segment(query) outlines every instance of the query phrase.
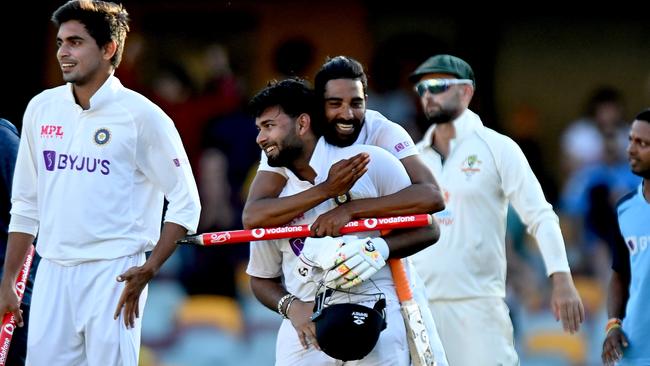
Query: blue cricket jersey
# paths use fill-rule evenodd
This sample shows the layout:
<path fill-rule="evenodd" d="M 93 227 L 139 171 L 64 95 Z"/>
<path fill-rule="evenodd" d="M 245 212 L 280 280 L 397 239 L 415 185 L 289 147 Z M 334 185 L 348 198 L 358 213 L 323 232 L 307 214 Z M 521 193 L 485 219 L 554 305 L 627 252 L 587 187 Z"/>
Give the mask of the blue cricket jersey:
<path fill-rule="evenodd" d="M 622 325 L 623 330 L 628 338 L 629 346 L 624 352 L 623 364 L 644 365 L 650 365 L 650 312 L 648 308 L 650 301 L 650 251 L 648 247 L 650 243 L 650 205 L 643 196 L 643 183 L 638 189 L 622 198 L 617 207 L 618 223 L 628 251 L 631 276 L 628 301 L 626 307 L 626 312 Z"/>

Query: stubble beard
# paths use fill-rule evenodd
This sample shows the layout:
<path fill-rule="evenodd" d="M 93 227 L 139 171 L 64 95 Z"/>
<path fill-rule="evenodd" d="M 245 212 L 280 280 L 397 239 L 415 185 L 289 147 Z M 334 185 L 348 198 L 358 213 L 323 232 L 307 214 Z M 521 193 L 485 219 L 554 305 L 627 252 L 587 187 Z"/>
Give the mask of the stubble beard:
<path fill-rule="evenodd" d="M 443 124 L 450 123 L 457 118 L 461 114 L 457 111 L 441 107 L 438 111 L 434 112 L 429 112 L 425 113 L 426 118 L 430 124 Z"/>
<path fill-rule="evenodd" d="M 289 145 L 281 149 L 277 155 L 273 156 L 267 156 L 267 161 L 270 167 L 291 167 L 295 160 L 300 157 L 303 151 L 303 147 L 298 145 Z"/>

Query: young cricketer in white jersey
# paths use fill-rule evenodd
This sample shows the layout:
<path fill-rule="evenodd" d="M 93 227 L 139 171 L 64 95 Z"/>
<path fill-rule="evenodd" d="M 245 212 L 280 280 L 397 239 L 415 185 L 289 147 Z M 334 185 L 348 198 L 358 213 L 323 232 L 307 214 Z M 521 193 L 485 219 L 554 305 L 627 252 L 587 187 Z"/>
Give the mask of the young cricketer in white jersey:
<path fill-rule="evenodd" d="M 66 85 L 45 91 L 33 98 L 25 112 L 22 135 L 15 172 L 7 261 L 0 291 L 2 311 L 12 311 L 20 319 L 13 283 L 28 246 L 38 233 L 37 251 L 42 257 L 35 282 L 28 336 L 27 365 L 137 365 L 140 341 L 141 316 L 146 300 L 146 285 L 174 250 L 176 240 L 196 229 L 200 211 L 198 193 L 185 151 L 171 120 L 159 108 L 142 96 L 123 87 L 113 73 L 120 60 L 128 27 L 128 15 L 121 6 L 106 2 L 73 0 L 60 7 L 52 16 L 57 29 L 57 55 Z M 164 197 L 169 201 L 161 234 L 161 219 Z M 145 252 L 154 249 L 149 259 L 145 261 Z"/>
<path fill-rule="evenodd" d="M 385 150 L 373 146 L 357 145 L 341 148 L 328 144 L 321 137 L 317 142 L 310 126 L 308 88 L 299 81 L 286 80 L 270 86 L 258 94 L 254 99 L 257 117 L 256 122 L 259 128 L 258 143 L 265 151 L 274 165 L 291 167 L 287 171 L 288 181 L 282 192 L 281 197 L 298 193 L 320 184 L 326 185 L 331 178 L 329 173 L 332 163 L 361 155 L 370 155 L 370 161 L 366 167 L 365 174 L 361 175 L 347 193 L 354 200 L 390 195 L 408 186 L 410 182 L 403 166 Z M 252 276 L 251 285 L 258 299 L 268 307 L 274 310 L 283 296 L 291 294 L 297 297 L 290 309 L 287 304 L 280 311 L 285 311 L 287 316 L 281 327 L 276 352 L 276 365 L 312 364 L 317 365 L 333 365 L 337 362 L 316 348 L 306 346 L 310 343 L 318 347 L 313 334 L 313 326 L 307 317 L 311 315 L 316 288 L 314 283 L 303 283 L 293 272 L 304 245 L 304 237 L 294 239 L 252 243 L 248 273 Z M 370 354 L 361 360 L 348 364 L 373 365 L 383 365 L 390 361 L 397 365 L 409 365 L 409 358 L 404 327 L 390 271 L 387 267 L 383 267 L 371 277 L 372 282 L 363 282 L 353 288 L 355 293 L 376 293 L 378 289 L 386 295 L 388 301 L 387 314 L 388 328 L 381 335 L 378 343 Z M 417 233 L 411 233 L 410 239 L 387 240 L 393 254 L 415 251 L 434 242 L 435 238 L 425 236 L 420 238 Z M 319 215 L 336 207 L 334 200 L 328 200 L 298 215 L 290 224 L 312 223 Z M 437 337 L 431 317 L 427 310 L 429 332 L 435 355 L 442 365 L 446 364 L 446 359 Z M 346 301 L 363 302 L 368 296 L 345 296 Z"/>

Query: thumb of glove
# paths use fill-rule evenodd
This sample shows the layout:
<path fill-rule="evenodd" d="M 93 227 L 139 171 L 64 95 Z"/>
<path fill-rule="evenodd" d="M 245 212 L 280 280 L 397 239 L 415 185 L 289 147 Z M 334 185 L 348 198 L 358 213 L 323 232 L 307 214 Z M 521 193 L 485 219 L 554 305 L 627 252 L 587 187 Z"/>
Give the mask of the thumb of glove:
<path fill-rule="evenodd" d="M 384 260 L 387 260 L 389 256 L 390 250 L 387 243 L 383 238 L 379 237 L 373 238 L 364 238 L 365 242 L 363 250 L 370 252 L 377 251 L 381 255 Z"/>

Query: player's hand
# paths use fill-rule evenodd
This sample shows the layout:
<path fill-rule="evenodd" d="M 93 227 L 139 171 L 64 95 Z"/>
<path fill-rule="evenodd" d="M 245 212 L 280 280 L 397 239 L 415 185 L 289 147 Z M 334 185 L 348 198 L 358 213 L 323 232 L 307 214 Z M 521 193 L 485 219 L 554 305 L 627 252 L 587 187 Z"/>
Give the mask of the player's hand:
<path fill-rule="evenodd" d="M 24 325 L 22 315 L 22 310 L 20 310 L 20 306 L 21 302 L 15 290 L 15 286 L 12 286 L 3 282 L 0 288 L 0 310 L 2 315 L 9 313 L 13 313 L 15 322 L 18 327 L 22 327 Z"/>
<path fill-rule="evenodd" d="M 328 272 L 325 278 L 325 282 L 328 286 L 338 288 L 347 289 L 357 285 L 369 278 L 386 265 L 385 261 L 389 255 L 389 249 L 385 239 L 379 238 L 364 238 L 348 242 L 335 253 L 335 267 Z"/>
<path fill-rule="evenodd" d="M 602 354 L 601 356 L 602 360 L 605 365 L 613 365 L 619 360 L 620 360 L 623 354 L 623 349 L 628 347 L 628 342 L 626 337 L 624 333 L 620 327 L 612 329 L 608 332 L 603 344 Z"/>
<path fill-rule="evenodd" d="M 154 274 L 152 271 L 143 266 L 136 266 L 131 268 L 117 277 L 117 282 L 126 282 L 125 287 L 121 295 L 114 314 L 114 319 L 118 319 L 120 312 L 122 312 L 124 323 L 127 328 L 133 328 L 135 325 L 135 318 L 139 318 L 139 303 L 140 295 L 142 291 Z"/>
<path fill-rule="evenodd" d="M 551 305 L 557 322 L 561 320 L 564 330 L 572 334 L 578 331 L 585 317 L 584 308 L 579 295 L 573 283 L 570 273 L 564 272 L 556 272 L 551 275 L 553 286 L 551 300 Z"/>
<path fill-rule="evenodd" d="M 331 210 L 319 216 L 310 227 L 312 236 L 316 237 L 331 236 L 340 236 L 340 229 L 350 221 L 352 220 L 352 216 L 348 209 L 349 205 L 345 204 L 344 205 L 338 206 Z"/>
<path fill-rule="evenodd" d="M 314 302 L 304 302 L 299 299 L 295 299 L 292 304 L 287 315 L 296 331 L 301 344 L 304 349 L 308 349 L 310 344 L 314 346 L 318 350 L 320 350 L 316 337 L 315 323 L 311 321 L 311 316 L 313 312 Z"/>
<path fill-rule="evenodd" d="M 302 251 L 299 256 L 293 273 L 301 282 L 306 283 L 310 281 L 319 281 L 322 277 L 325 270 L 331 268 L 334 264 L 335 253 L 344 243 L 346 239 L 348 240 L 357 239 L 353 236 L 348 236 L 335 238 L 327 236 L 322 238 L 315 238 L 309 237 L 305 239 Z"/>
<path fill-rule="evenodd" d="M 332 198 L 346 194 L 354 184 L 367 170 L 367 165 L 370 160 L 369 154 L 365 153 L 360 153 L 348 159 L 342 159 L 330 167 L 327 179 L 319 185 L 322 189 L 324 189 L 327 196 Z"/>

